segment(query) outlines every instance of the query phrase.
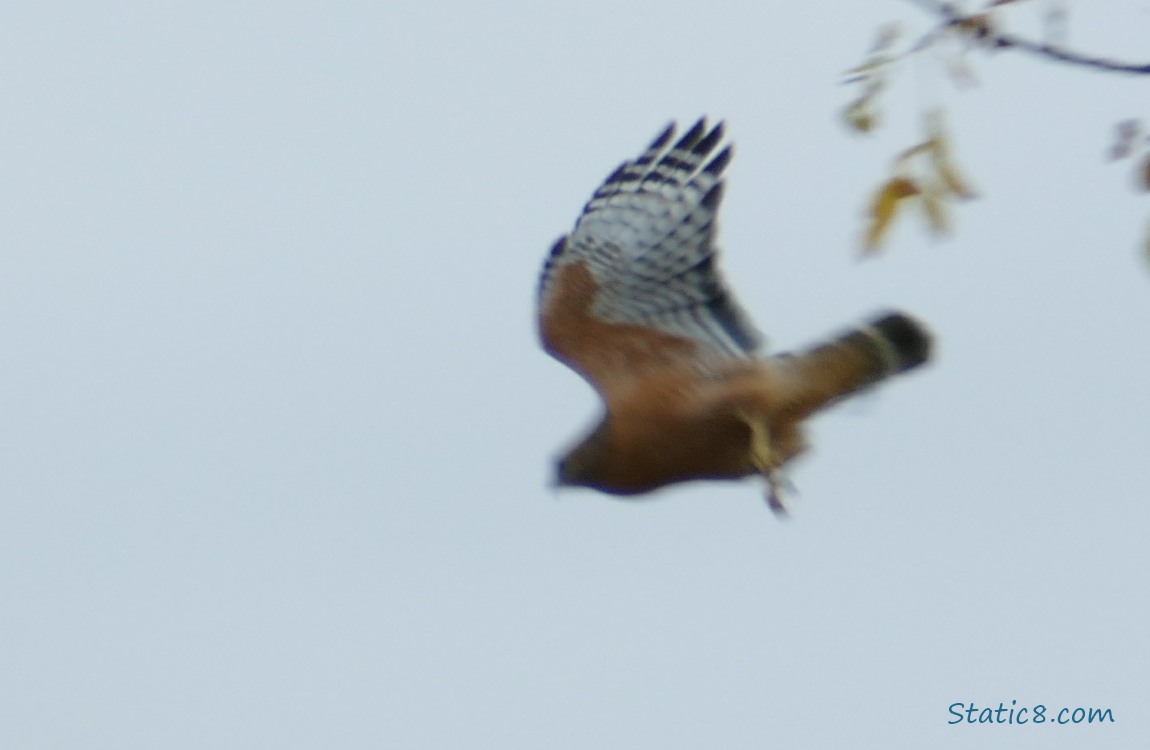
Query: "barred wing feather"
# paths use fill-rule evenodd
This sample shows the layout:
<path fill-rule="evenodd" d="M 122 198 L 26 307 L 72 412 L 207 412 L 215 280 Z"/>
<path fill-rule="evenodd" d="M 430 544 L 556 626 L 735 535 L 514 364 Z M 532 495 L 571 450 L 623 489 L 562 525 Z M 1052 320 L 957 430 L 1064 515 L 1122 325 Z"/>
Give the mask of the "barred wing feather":
<path fill-rule="evenodd" d="M 540 284 L 540 330 L 547 350 L 599 384 L 603 374 L 592 371 L 613 361 L 610 351 L 595 353 L 589 347 L 634 348 L 634 334 L 646 329 L 667 345 L 644 360 L 632 351 L 624 358 L 628 368 L 690 363 L 706 369 L 723 360 L 753 358 L 762 342 L 759 334 L 727 288 L 716 267 L 716 218 L 723 192 L 722 174 L 733 154 L 729 145 L 712 155 L 723 136 L 722 122 L 708 131 L 705 117 L 668 148 L 676 128 L 668 126 L 638 158 L 624 163 L 610 175 L 586 205 L 571 235 L 557 242 L 544 268 Z M 574 277 L 594 287 L 583 310 L 560 301 L 568 298 L 556 289 Z M 595 341 L 578 341 L 575 319 L 582 318 L 584 328 L 603 322 Z M 583 265 L 579 273 L 570 272 L 573 265 Z"/>

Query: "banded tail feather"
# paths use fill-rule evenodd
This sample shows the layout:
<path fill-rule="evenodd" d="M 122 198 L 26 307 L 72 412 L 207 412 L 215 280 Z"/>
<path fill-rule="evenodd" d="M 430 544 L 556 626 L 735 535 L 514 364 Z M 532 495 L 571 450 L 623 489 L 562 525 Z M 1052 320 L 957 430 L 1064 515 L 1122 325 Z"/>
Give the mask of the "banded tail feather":
<path fill-rule="evenodd" d="M 796 415 L 805 416 L 888 378 L 921 366 L 931 358 L 932 337 L 923 325 L 906 314 L 895 312 L 878 316 L 865 324 L 804 352 L 775 358 L 785 369 L 803 382 L 802 396 L 789 405 L 787 411 Z"/>

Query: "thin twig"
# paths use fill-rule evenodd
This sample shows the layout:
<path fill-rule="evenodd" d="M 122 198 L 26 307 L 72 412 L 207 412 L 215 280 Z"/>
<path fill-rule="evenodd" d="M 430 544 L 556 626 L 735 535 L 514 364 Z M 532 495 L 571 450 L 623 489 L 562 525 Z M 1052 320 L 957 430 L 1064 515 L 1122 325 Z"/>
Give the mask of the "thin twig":
<path fill-rule="evenodd" d="M 975 28 L 989 35 L 980 38 L 985 44 L 1000 49 L 1015 49 L 1062 62 L 1105 71 L 1141 75 L 1150 75 L 1150 63 L 1127 63 L 1106 58 L 1092 56 L 1070 50 L 1054 45 L 1036 42 L 1016 35 L 996 33 L 976 24 Z M 949 3 L 936 0 L 910 0 L 943 19 L 940 29 L 951 27 L 971 25 L 971 17 L 962 15 Z M 934 40 L 939 30 L 937 29 L 925 36 L 915 46 L 915 50 L 920 49 Z"/>

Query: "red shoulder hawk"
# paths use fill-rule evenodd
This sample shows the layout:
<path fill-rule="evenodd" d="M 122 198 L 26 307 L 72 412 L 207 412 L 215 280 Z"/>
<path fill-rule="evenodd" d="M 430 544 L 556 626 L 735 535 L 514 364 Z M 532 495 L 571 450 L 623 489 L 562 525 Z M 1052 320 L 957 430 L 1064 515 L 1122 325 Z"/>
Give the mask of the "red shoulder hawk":
<path fill-rule="evenodd" d="M 735 479 L 757 474 L 766 478 L 770 507 L 782 511 L 780 469 L 803 450 L 802 421 L 817 410 L 864 387 L 923 364 L 930 353 L 930 335 L 916 322 L 904 314 L 889 314 L 805 352 L 760 357 L 760 336 L 725 286 L 716 268 L 716 219 L 724 185 L 720 178 L 732 155 L 730 144 L 712 155 L 724 135 L 722 122 L 709 130 L 704 117 L 669 148 L 676 126 L 669 125 L 638 158 L 619 165 L 587 203 L 572 232 L 554 245 L 542 271 L 539 292 L 539 327 L 544 350 L 582 375 L 601 395 L 606 410 L 599 424 L 557 464 L 558 484 L 583 486 L 618 495 L 644 493 L 669 484 L 698 479 Z"/>

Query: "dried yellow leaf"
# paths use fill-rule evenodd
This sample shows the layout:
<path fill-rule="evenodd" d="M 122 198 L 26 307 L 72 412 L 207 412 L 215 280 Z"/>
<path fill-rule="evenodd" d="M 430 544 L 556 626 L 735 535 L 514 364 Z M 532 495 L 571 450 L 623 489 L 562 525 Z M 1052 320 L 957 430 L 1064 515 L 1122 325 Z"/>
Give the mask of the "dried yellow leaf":
<path fill-rule="evenodd" d="M 863 250 L 863 255 L 871 255 L 876 253 L 881 249 L 881 245 L 889 228 L 889 224 L 881 224 L 877 222 L 872 222 L 868 228 L 864 239 Z"/>
<path fill-rule="evenodd" d="M 958 170 L 953 161 L 950 141 L 944 127 L 944 110 L 935 108 L 926 114 L 925 127 L 928 133 L 931 158 L 936 174 L 950 193 L 962 199 L 969 200 L 978 197 L 978 193 Z"/>
<path fill-rule="evenodd" d="M 932 231 L 936 235 L 948 234 L 951 227 L 949 212 L 946 204 L 947 190 L 939 185 L 933 185 L 921 192 L 921 201 L 924 213 Z"/>
<path fill-rule="evenodd" d="M 937 173 L 950 193 L 961 199 L 972 200 L 978 197 L 978 193 L 960 173 L 950 160 L 940 160 L 936 157 L 935 161 Z"/>
<path fill-rule="evenodd" d="M 853 102 L 844 109 L 843 114 L 844 123 L 852 130 L 862 133 L 869 133 L 877 126 L 878 117 L 868 97 L 863 97 Z"/>
<path fill-rule="evenodd" d="M 866 233 L 864 243 L 864 252 L 869 254 L 877 251 L 893 223 L 900 203 L 903 199 L 919 194 L 920 190 L 914 182 L 904 177 L 895 177 L 883 184 L 876 192 L 870 207 L 871 221 Z"/>

